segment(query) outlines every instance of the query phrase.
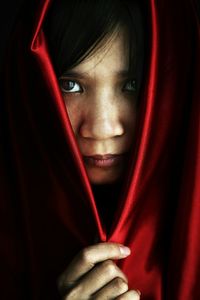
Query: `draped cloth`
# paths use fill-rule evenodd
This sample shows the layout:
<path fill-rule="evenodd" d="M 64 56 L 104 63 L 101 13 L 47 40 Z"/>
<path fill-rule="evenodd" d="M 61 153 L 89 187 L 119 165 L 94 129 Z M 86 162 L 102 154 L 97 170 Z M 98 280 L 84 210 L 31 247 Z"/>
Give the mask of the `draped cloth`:
<path fill-rule="evenodd" d="M 136 142 L 132 150 L 131 161 L 125 180 L 124 188 L 113 218 L 111 230 L 108 232 L 103 225 L 68 117 L 52 64 L 45 35 L 42 27 L 50 6 L 51 0 L 29 1 L 29 9 L 24 10 L 13 31 L 7 53 L 1 86 L 3 94 L 0 115 L 1 148 L 0 185 L 0 299 L 30 300 L 61 299 L 57 290 L 56 280 L 74 256 L 83 248 L 100 241 L 121 243 L 130 247 L 133 253 L 125 259 L 116 262 L 129 279 L 129 289 L 140 289 L 143 300 L 196 300 L 200 299 L 200 150 L 200 29 L 195 0 L 143 0 L 148 32 L 147 66 L 142 89 L 136 135 Z"/>

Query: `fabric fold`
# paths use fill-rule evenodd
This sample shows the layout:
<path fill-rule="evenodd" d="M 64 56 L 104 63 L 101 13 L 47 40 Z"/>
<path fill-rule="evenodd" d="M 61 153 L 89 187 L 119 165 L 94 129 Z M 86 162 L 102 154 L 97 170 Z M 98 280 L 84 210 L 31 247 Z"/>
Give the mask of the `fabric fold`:
<path fill-rule="evenodd" d="M 198 234 L 200 226 L 200 92 L 199 84 L 200 70 L 200 27 L 194 1 L 190 0 L 175 1 L 169 0 L 156 1 L 152 0 L 142 2 L 145 9 L 147 40 L 146 46 L 145 73 L 142 88 L 136 138 L 119 203 L 117 207 L 111 231 L 107 232 L 100 217 L 93 193 L 67 113 L 58 84 L 43 27 L 51 1 L 31 2 L 30 9 L 26 4 L 21 14 L 21 18 L 12 34 L 6 60 L 2 82 L 3 100 L 1 115 L 1 167 L 0 210 L 1 244 L 0 257 L 1 299 L 15 299 L 50 300 L 60 299 L 56 283 L 58 277 L 77 253 L 86 246 L 102 241 L 110 241 L 122 243 L 130 247 L 133 253 L 127 258 L 116 262 L 129 279 L 129 289 L 140 289 L 143 300 L 198 300 L 200 296 L 199 287 L 200 245 Z"/>

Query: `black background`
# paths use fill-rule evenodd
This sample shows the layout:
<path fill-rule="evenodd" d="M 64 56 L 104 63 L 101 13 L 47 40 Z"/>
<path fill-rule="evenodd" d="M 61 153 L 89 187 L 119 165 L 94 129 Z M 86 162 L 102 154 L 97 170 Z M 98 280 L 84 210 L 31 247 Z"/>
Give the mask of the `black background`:
<path fill-rule="evenodd" d="M 21 6 L 25 0 L 6 0 L 2 0 L 0 6 L 0 68 L 2 65 L 2 63 L 4 59 L 6 50 L 6 47 L 8 40 L 16 19 Z M 28 0 L 26 0 L 26 1 L 30 1 Z"/>
<path fill-rule="evenodd" d="M 7 42 L 8 42 L 10 34 L 15 23 L 15 21 L 22 5 L 24 1 L 32 1 L 30 0 L 3 0 L 1 1 L 0 10 L 0 33 L 1 37 L 0 48 L 0 68 L 1 68 L 3 60 L 4 60 L 5 56 Z M 200 0 L 196 0 L 196 7 L 199 18 L 200 20 Z M 53 0 L 56 1 L 60 1 L 58 0 Z M 189 1 L 191 0 L 186 0 Z"/>

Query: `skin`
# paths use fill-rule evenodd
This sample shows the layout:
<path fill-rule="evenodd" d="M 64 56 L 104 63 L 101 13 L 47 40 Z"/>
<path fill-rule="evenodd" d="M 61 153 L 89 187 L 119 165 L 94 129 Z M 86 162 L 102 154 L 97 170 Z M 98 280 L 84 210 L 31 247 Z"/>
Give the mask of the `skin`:
<path fill-rule="evenodd" d="M 120 154 L 130 151 L 132 141 L 134 136 L 136 116 L 136 94 L 134 86 L 131 82 L 134 78 L 127 74 L 128 66 L 128 39 L 125 31 L 121 28 L 109 42 L 78 65 L 64 74 L 59 78 L 60 86 L 74 133 L 82 155 L 111 154 Z M 136 300 L 140 299 L 140 291 L 129 290 L 127 277 L 117 266 L 112 260 L 125 259 L 130 253 L 123 253 L 124 246 L 116 243 L 100 243 L 84 248 L 81 252 L 77 254 L 73 260 L 63 273 L 58 280 L 58 288 L 64 300 L 102 300 L 106 299 L 129 300 Z M 123 174 L 124 170 L 125 160 L 119 164 L 108 168 L 102 168 L 85 164 L 85 166 L 90 182 L 94 184 L 103 184 L 112 183 L 119 179 Z"/>
<path fill-rule="evenodd" d="M 117 259 L 122 259 L 126 257 L 130 254 L 130 250 L 127 254 L 127 247 L 116 243 L 101 243 L 87 247 L 82 250 L 74 259 L 58 280 L 58 287 L 61 295 L 64 295 L 63 300 L 107 300 L 111 299 L 122 300 L 140 300 L 140 292 L 137 290 L 129 290 L 127 277 L 125 275 L 116 265 L 112 260 Z"/>
<path fill-rule="evenodd" d="M 127 74 L 129 64 L 128 57 L 128 39 L 125 31 L 121 28 L 104 47 L 99 49 L 74 68 L 65 72 L 59 79 L 61 89 L 68 113 L 71 124 L 81 153 L 86 156 L 90 156 L 98 154 L 121 154 L 130 151 L 134 136 L 136 117 L 136 93 L 133 81 L 135 79 L 133 75 Z M 92 166 L 85 164 L 86 171 L 90 182 L 93 184 L 103 184 L 112 183 L 119 179 L 123 174 L 126 163 L 125 158 L 118 165 L 107 168 Z"/>

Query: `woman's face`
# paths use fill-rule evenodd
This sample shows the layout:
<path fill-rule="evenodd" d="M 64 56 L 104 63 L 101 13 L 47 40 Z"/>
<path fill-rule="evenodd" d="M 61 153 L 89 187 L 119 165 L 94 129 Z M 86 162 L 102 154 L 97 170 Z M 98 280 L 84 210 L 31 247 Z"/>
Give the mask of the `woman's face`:
<path fill-rule="evenodd" d="M 121 178 L 125 169 L 129 151 L 133 142 L 136 120 L 136 101 L 135 78 L 128 73 L 128 60 L 129 54 L 127 34 L 122 28 L 112 39 L 74 68 L 66 71 L 59 79 L 60 86 L 74 133 L 82 155 L 84 163 L 89 179 L 92 184 L 104 184 L 113 183 Z"/>

